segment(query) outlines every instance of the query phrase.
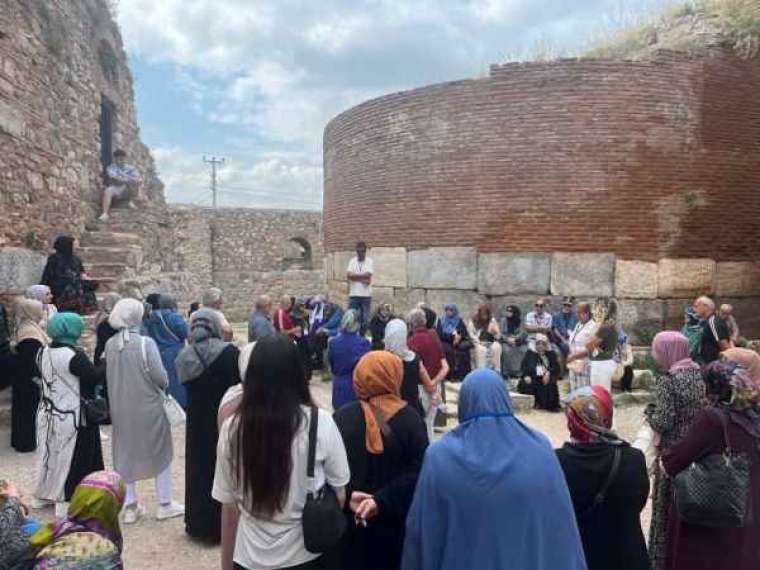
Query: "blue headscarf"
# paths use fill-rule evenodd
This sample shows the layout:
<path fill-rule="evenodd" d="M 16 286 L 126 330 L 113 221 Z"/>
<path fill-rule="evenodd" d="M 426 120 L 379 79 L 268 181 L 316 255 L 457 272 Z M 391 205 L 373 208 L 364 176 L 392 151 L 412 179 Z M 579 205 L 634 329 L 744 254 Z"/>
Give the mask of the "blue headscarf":
<path fill-rule="evenodd" d="M 563 473 L 550 443 L 545 436 L 525 425 L 513 415 L 510 397 L 499 374 L 487 369 L 477 369 L 465 378 L 459 398 L 459 426 L 428 448 L 408 518 L 402 566 L 402 570 L 501 570 L 507 568 L 531 570 L 583 570 L 587 568 L 573 508 Z"/>
<path fill-rule="evenodd" d="M 453 334 L 461 320 L 458 309 L 456 304 L 451 303 L 444 305 L 444 316 L 440 321 L 443 334 Z M 453 310 L 454 315 L 451 317 L 445 312 L 449 310 Z"/>

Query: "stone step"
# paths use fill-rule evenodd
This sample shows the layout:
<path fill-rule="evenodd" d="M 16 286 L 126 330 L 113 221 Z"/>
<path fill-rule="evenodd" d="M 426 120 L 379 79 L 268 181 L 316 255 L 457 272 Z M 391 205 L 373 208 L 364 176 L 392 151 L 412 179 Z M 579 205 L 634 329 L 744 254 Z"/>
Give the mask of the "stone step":
<path fill-rule="evenodd" d="M 98 231 L 88 231 L 84 233 L 80 239 L 81 247 L 115 247 L 140 246 L 141 242 L 140 236 L 133 233 L 116 232 L 108 230 Z"/>
<path fill-rule="evenodd" d="M 124 273 L 127 266 L 123 263 L 95 263 L 89 264 L 85 263 L 89 273 L 92 278 L 97 280 L 103 278 L 118 278 Z"/>
<path fill-rule="evenodd" d="M 137 267 L 142 260 L 142 248 L 134 245 L 119 247 L 93 246 L 79 247 L 78 254 L 86 266 L 90 266 L 102 263 L 124 263 L 122 264 Z"/>
<path fill-rule="evenodd" d="M 119 279 L 112 277 L 102 277 L 97 279 L 99 285 L 97 291 L 96 296 L 100 302 L 100 297 L 107 293 L 112 292 L 118 292 L 119 286 Z"/>

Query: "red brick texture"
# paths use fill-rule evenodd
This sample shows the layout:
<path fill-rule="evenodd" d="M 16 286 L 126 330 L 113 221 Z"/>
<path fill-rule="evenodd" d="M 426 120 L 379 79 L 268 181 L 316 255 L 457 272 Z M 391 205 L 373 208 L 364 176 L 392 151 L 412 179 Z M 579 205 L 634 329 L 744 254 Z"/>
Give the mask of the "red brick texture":
<path fill-rule="evenodd" d="M 372 246 L 402 246 L 413 249 L 434 246 L 474 246 L 480 251 L 606 251 L 625 259 L 656 260 L 665 257 L 707 257 L 722 261 L 756 259 L 760 250 L 760 88 L 760 60 L 743 60 L 721 49 L 696 55 L 661 52 L 654 61 L 573 60 L 493 66 L 489 78 L 433 85 L 368 101 L 335 117 L 326 128 L 324 138 L 325 189 L 324 210 L 325 250 L 350 250 L 357 239 L 364 239 Z"/>

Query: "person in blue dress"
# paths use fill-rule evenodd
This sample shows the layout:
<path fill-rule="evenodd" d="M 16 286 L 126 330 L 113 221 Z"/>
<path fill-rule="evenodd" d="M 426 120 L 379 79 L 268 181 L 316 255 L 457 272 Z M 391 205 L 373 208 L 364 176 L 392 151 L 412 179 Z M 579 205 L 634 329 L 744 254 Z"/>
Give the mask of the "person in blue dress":
<path fill-rule="evenodd" d="M 339 330 L 339 334 L 328 342 L 328 361 L 333 378 L 332 397 L 333 409 L 337 411 L 344 405 L 357 399 L 353 388 L 353 375 L 354 369 L 360 358 L 370 350 L 370 342 L 358 333 L 362 324 L 357 310 L 349 309 L 344 313 Z"/>
<path fill-rule="evenodd" d="M 175 361 L 185 344 L 188 334 L 188 326 L 177 310 L 177 304 L 175 299 L 168 295 L 161 295 L 158 302 L 158 309 L 151 311 L 150 317 L 143 325 L 144 332 L 155 341 L 159 349 L 163 365 L 169 377 L 169 392 L 184 409 L 187 405 L 187 397 L 185 387 L 179 382 L 175 365 Z"/>

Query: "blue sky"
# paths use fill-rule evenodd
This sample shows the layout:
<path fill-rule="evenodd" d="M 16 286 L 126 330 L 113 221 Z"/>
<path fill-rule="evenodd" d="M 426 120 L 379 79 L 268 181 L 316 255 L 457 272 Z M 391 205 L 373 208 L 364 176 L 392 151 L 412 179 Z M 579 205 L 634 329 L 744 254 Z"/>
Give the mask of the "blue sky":
<path fill-rule="evenodd" d="M 572 55 L 619 26 L 633 23 L 673 0 L 349 0 L 120 0 L 117 13 L 135 81 L 138 115 L 143 141 L 152 149 L 170 201 L 210 205 L 209 172 L 202 155 L 223 156 L 228 160 L 220 171 L 220 205 L 235 206 L 320 209 L 322 201 L 322 132 L 327 121 L 340 112 L 366 99 L 431 83 L 487 75 L 489 64 L 512 59 L 525 59 L 543 53 Z"/>

